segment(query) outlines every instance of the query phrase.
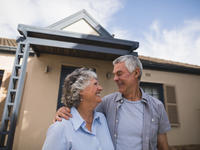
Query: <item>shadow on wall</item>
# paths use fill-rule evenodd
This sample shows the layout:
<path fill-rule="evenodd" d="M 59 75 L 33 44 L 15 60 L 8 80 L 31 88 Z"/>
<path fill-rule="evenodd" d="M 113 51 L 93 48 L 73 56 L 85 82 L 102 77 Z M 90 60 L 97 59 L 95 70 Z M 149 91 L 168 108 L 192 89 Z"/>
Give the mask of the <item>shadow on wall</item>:
<path fill-rule="evenodd" d="M 1 121 L 3 113 L 5 102 L 7 94 L 8 87 L 10 79 L 11 73 L 4 73 L 3 79 L 0 89 L 0 124 L 1 122 Z"/>

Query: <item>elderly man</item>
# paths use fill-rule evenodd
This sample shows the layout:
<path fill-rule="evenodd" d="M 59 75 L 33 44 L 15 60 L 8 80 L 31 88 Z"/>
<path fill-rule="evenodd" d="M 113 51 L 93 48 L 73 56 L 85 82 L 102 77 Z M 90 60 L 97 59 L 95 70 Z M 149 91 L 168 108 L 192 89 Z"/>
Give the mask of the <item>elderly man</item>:
<path fill-rule="evenodd" d="M 119 91 L 108 95 L 104 97 L 102 102 L 98 105 L 97 110 L 105 114 L 115 150 L 152 150 L 168 150 L 168 144 L 167 139 L 166 132 L 170 130 L 170 126 L 168 118 L 164 107 L 162 102 L 143 92 L 139 85 L 143 70 L 142 65 L 140 61 L 137 57 L 130 55 L 126 55 L 119 57 L 113 61 L 114 69 L 113 68 L 114 80 L 118 87 Z M 63 117 L 67 119 L 69 115 L 69 110 L 63 107 L 58 110 L 56 118 L 59 120 L 59 116 Z"/>

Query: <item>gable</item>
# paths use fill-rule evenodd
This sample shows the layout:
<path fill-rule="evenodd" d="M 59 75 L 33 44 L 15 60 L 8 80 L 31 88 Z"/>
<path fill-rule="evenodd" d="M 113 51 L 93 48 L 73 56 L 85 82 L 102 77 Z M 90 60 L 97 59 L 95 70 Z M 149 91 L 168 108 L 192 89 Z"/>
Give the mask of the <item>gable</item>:
<path fill-rule="evenodd" d="M 80 33 L 85 34 L 89 34 L 99 36 L 100 34 L 94 29 L 93 28 L 85 19 L 80 19 L 80 20 L 70 25 L 63 28 L 62 30 L 72 32 Z"/>
<path fill-rule="evenodd" d="M 97 21 L 88 14 L 86 10 L 82 10 L 74 14 L 59 21 L 49 26 L 48 27 L 48 28 L 53 29 L 60 30 L 64 30 L 62 29 L 69 31 L 80 31 L 79 33 L 89 34 L 86 32 L 87 31 L 92 34 L 94 35 L 98 35 L 104 37 L 113 38 L 111 34 L 104 29 Z M 79 29 L 75 27 L 79 26 L 79 28 L 82 23 L 84 26 L 80 28 L 81 29 Z M 87 30 L 85 31 L 83 30 Z M 89 28 L 90 27 L 92 28 Z"/>

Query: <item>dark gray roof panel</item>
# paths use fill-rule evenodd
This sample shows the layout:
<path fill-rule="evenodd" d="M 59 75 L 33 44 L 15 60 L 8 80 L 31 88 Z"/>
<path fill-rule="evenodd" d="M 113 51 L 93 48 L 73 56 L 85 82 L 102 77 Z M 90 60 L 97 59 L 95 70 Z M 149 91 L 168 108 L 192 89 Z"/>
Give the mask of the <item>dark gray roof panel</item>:
<path fill-rule="evenodd" d="M 18 26 L 18 30 L 20 33 L 26 37 L 30 37 L 48 39 L 62 41 L 79 43 L 84 44 L 95 45 L 104 47 L 108 47 L 113 48 L 126 50 L 131 51 L 136 50 L 139 46 L 139 42 L 131 41 L 127 40 L 123 40 L 114 38 L 108 38 L 99 36 L 82 34 L 78 33 L 63 31 L 61 31 L 53 29 L 38 27 L 31 26 L 20 24 Z"/>

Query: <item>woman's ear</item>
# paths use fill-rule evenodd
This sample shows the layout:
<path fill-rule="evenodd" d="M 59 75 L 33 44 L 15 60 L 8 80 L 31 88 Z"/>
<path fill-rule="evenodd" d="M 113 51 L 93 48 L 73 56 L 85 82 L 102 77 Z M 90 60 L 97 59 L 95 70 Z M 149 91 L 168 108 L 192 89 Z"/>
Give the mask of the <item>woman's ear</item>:
<path fill-rule="evenodd" d="M 83 95 L 83 93 L 82 89 L 79 93 L 80 97 L 84 96 Z"/>
<path fill-rule="evenodd" d="M 84 90 L 82 90 L 79 92 L 80 98 L 81 99 L 85 98 L 84 97 Z"/>

